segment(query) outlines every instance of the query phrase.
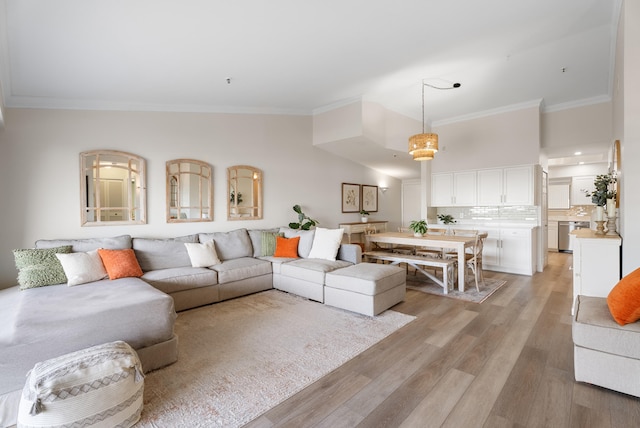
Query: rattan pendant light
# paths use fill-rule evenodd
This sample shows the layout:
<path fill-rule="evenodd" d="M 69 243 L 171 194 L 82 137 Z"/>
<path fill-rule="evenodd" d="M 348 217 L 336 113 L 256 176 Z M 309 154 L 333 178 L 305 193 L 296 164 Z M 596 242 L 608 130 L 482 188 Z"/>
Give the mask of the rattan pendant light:
<path fill-rule="evenodd" d="M 434 154 L 438 151 L 438 135 L 434 133 L 425 133 L 424 94 L 424 87 L 427 86 L 437 89 L 451 89 L 461 87 L 460 83 L 455 83 L 450 87 L 442 88 L 427 84 L 422 80 L 422 133 L 414 135 L 409 138 L 409 152 L 413 157 L 414 160 L 419 161 L 431 160 L 434 158 Z"/>

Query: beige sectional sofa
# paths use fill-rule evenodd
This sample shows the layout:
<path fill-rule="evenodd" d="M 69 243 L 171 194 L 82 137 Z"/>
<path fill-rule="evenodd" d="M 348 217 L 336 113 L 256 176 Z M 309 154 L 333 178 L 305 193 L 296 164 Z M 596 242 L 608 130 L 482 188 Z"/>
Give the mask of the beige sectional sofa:
<path fill-rule="evenodd" d="M 71 245 L 73 252 L 85 252 L 97 249 L 133 249 L 144 274 L 139 278 L 106 279 L 71 287 L 61 284 L 19 291 L 18 286 L 0 291 L 0 326 L 0 428 L 15 423 L 17 408 L 26 373 L 37 362 L 98 344 L 118 340 L 126 341 L 138 352 L 145 372 L 173 363 L 178 359 L 178 341 L 173 332 L 176 312 L 252 293 L 274 288 L 298 294 L 320 302 L 324 301 L 323 287 L 326 272 L 361 262 L 361 250 L 358 245 L 341 244 L 335 261 L 303 258 L 309 255 L 307 246 L 313 241 L 313 231 L 299 231 L 283 228 L 263 231 L 240 229 L 229 232 L 203 233 L 168 239 L 134 238 L 127 235 L 112 238 L 45 240 L 36 241 L 36 247 L 40 249 Z M 270 231 L 290 236 L 301 235 L 299 251 L 302 258 L 288 260 L 260 254 L 262 232 Z M 213 240 L 221 263 L 208 268 L 192 267 L 185 243 L 203 243 Z"/>

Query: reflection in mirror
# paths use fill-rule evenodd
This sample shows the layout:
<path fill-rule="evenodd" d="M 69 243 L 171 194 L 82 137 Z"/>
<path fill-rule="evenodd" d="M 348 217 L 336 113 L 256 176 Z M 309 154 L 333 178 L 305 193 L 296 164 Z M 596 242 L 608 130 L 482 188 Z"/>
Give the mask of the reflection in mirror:
<path fill-rule="evenodd" d="M 166 162 L 167 196 L 167 206 L 166 211 L 167 223 L 213 221 L 212 208 L 212 167 L 206 163 L 190 159 L 178 159 Z"/>
<path fill-rule="evenodd" d="M 227 198 L 228 204 L 228 220 L 249 220 L 262 219 L 262 170 L 250 166 L 238 165 L 227 168 L 228 188 Z"/>
<path fill-rule="evenodd" d="M 100 150 L 80 153 L 81 193 L 81 226 L 102 225 L 146 224 L 146 195 L 145 172 L 145 160 L 139 156 L 119 151 Z"/>

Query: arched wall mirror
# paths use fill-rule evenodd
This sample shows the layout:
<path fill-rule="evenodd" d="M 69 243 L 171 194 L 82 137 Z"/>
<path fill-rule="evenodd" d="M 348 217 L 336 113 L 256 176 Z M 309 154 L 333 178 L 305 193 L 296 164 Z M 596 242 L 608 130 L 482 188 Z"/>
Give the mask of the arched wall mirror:
<path fill-rule="evenodd" d="M 125 152 L 105 150 L 83 152 L 80 154 L 81 198 L 81 226 L 105 225 L 146 224 L 146 199 L 145 160 L 139 156 Z"/>
<path fill-rule="evenodd" d="M 227 190 L 228 214 L 228 220 L 249 220 L 262 219 L 263 214 L 262 199 L 262 171 L 254 167 L 243 165 L 229 167 L 227 170 L 228 186 Z"/>
<path fill-rule="evenodd" d="M 166 162 L 166 187 L 167 195 L 166 218 L 168 223 L 213 221 L 212 196 L 212 167 L 208 164 L 197 160 L 187 159 L 178 159 Z"/>

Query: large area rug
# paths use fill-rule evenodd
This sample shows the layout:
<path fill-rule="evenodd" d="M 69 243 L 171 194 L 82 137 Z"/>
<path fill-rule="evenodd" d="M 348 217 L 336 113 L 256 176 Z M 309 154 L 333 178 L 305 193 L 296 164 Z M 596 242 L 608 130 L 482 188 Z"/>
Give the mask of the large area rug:
<path fill-rule="evenodd" d="M 485 285 L 480 284 L 480 292 L 476 290 L 474 282 L 467 282 L 465 292 L 459 292 L 457 286 L 457 281 L 454 290 L 449 290 L 448 294 L 444 294 L 442 287 L 432 281 L 424 275 L 420 274 L 414 275 L 412 271 L 407 274 L 407 288 L 427 293 L 476 303 L 482 303 L 499 289 L 507 283 L 506 281 L 485 277 Z"/>
<path fill-rule="evenodd" d="M 330 307 L 276 290 L 264 292 L 180 313 L 176 323 L 176 332 L 179 337 L 179 359 L 175 364 L 148 374 L 145 380 L 144 407 L 139 427 L 236 427 L 245 424 L 333 370 L 409 322 L 415 318 L 393 311 L 387 311 L 376 317 L 369 317 Z"/>

